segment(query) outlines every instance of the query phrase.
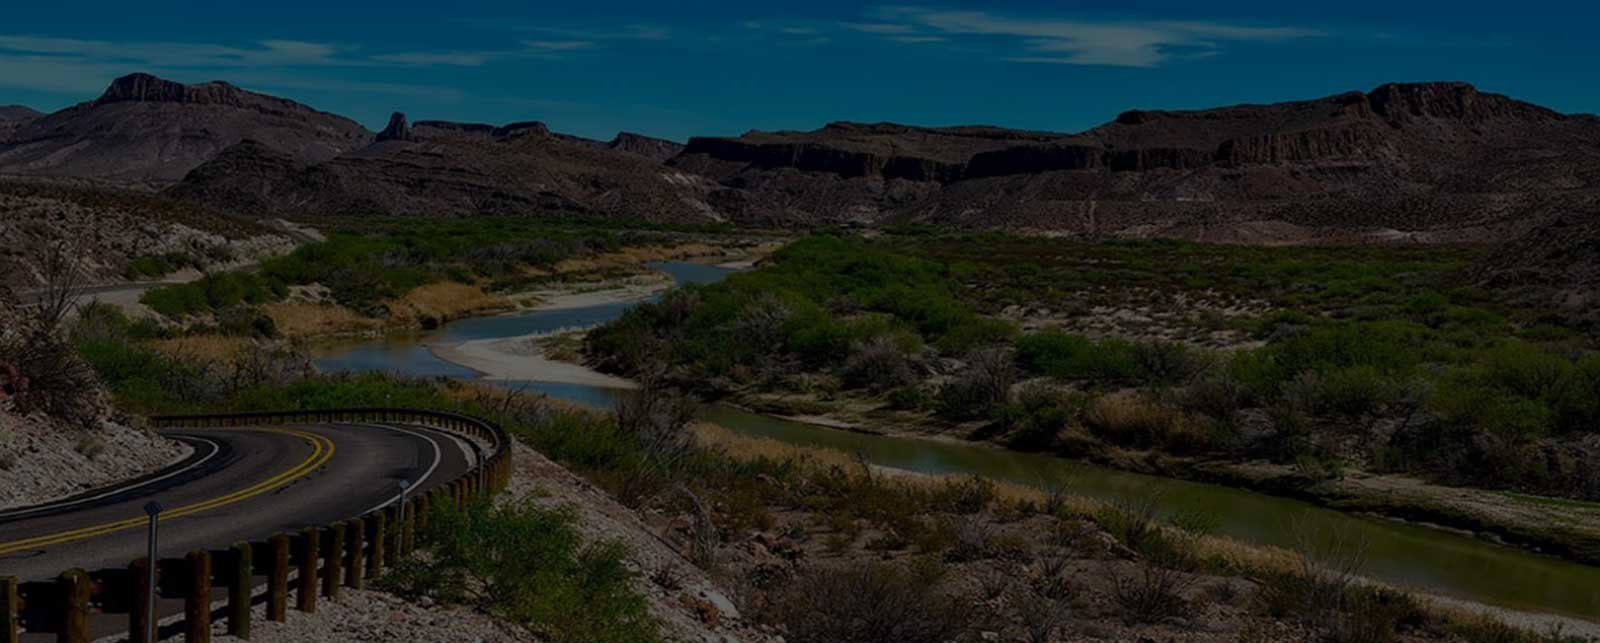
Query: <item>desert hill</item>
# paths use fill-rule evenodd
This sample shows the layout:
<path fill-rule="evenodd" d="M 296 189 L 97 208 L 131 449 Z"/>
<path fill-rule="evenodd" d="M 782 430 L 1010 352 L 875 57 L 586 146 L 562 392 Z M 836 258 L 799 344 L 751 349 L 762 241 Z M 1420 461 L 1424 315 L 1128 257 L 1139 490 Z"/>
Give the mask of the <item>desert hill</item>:
<path fill-rule="evenodd" d="M 185 85 L 141 73 L 117 78 L 100 97 L 27 122 L 0 141 L 0 173 L 75 177 L 155 184 L 172 183 L 229 146 L 249 137 L 306 162 L 324 161 L 369 143 L 373 135 L 354 121 L 283 99 L 248 91 L 223 82 Z"/>

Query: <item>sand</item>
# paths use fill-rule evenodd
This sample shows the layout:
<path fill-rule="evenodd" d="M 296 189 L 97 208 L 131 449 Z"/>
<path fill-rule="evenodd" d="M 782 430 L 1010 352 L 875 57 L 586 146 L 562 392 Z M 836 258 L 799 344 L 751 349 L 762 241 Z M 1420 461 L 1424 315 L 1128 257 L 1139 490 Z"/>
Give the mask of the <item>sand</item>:
<path fill-rule="evenodd" d="M 546 358 L 537 341 L 558 333 L 538 333 L 515 337 L 471 341 L 457 344 L 430 345 L 430 351 L 440 359 L 474 370 L 484 379 L 494 381 L 531 381 L 573 384 L 616 389 L 633 389 L 637 386 L 629 380 L 597 372 L 585 366 Z"/>

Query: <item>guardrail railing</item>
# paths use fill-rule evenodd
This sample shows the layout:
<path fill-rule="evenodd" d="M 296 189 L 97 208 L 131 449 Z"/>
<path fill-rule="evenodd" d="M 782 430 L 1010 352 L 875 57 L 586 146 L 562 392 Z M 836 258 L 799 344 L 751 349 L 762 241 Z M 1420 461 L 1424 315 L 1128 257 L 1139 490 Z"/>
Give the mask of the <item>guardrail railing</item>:
<path fill-rule="evenodd" d="M 157 560 L 157 584 L 149 586 L 149 559 L 132 560 L 126 568 L 94 570 L 70 569 L 52 581 L 23 583 L 12 577 L 0 577 L 0 643 L 19 643 L 22 635 L 51 634 L 62 643 L 84 643 L 116 633 L 104 631 L 107 622 L 126 614 L 128 642 L 151 643 L 145 608 L 152 594 L 159 600 L 183 599 L 183 620 L 167 627 L 180 627 L 187 643 L 209 643 L 213 621 L 226 620 L 228 634 L 249 639 L 256 589 L 264 585 L 268 621 L 286 621 L 291 592 L 296 610 L 315 613 L 319 597 L 337 598 L 342 588 L 360 589 L 415 548 L 415 529 L 426 526 L 432 507 L 446 497 L 460 504 L 475 496 L 496 494 L 509 484 L 512 442 L 503 429 L 491 422 L 456 413 L 400 408 L 343 409 L 166 416 L 149 418 L 157 428 L 222 428 L 302 424 L 369 423 L 418 425 L 456 433 L 491 444 L 488 454 L 462 475 L 418 492 L 401 506 L 390 506 L 328 525 L 309 527 L 296 534 L 263 534 L 261 540 L 217 544 L 215 548 L 191 550 L 184 558 Z M 226 605 L 219 610 L 212 609 L 219 600 Z"/>

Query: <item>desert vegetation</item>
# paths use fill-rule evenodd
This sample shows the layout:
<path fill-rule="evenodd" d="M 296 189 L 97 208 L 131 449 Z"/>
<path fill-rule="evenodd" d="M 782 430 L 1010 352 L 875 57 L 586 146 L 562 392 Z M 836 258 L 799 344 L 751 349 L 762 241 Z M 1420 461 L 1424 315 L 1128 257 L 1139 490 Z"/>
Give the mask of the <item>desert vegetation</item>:
<path fill-rule="evenodd" d="M 1028 641 L 1186 637 L 1200 625 L 1217 640 L 1454 641 L 1560 641 L 1445 612 L 1396 590 L 1351 580 L 1359 571 L 1359 555 L 1255 549 L 1215 536 L 1205 515 L 1159 515 L 1149 503 L 1104 504 L 1071 495 L 1071 475 L 1039 488 L 1000 484 L 978 478 L 899 475 L 874 469 L 847 454 L 743 437 L 693 420 L 693 408 L 660 367 L 616 414 L 575 408 L 534 395 L 455 381 L 310 373 L 295 353 L 240 341 L 187 344 L 163 337 L 158 323 L 129 321 L 107 308 L 90 308 L 69 334 L 124 408 L 148 412 L 384 405 L 403 398 L 408 405 L 465 412 L 495 420 L 527 444 L 624 502 L 685 557 L 729 583 L 741 612 L 773 634 L 795 641 L 977 641 L 989 635 Z M 656 625 L 637 592 L 642 582 L 668 589 L 676 584 L 674 569 L 628 569 L 616 543 L 577 536 L 567 512 L 516 503 L 448 508 L 423 534 L 423 554 L 403 564 L 385 586 L 399 594 L 474 607 L 556 641 L 656 641 Z M 715 604 L 693 604 L 701 618 L 718 619 Z"/>
<path fill-rule="evenodd" d="M 1476 247 L 1239 247 L 1164 241 L 1125 241 L 1088 244 L 995 235 L 936 235 L 914 230 L 873 239 L 823 235 L 796 241 L 759 268 L 716 285 L 684 289 L 588 334 L 586 357 L 600 369 L 633 375 L 649 364 L 669 364 L 665 376 L 700 395 L 779 413 L 834 416 L 864 429 L 941 433 L 1126 466 L 1149 466 L 1142 451 L 1210 461 L 1274 463 L 1307 485 L 1355 470 L 1416 476 L 1439 483 L 1589 500 L 1600 500 L 1599 453 L 1587 444 L 1600 425 L 1600 363 L 1590 329 L 1541 310 L 1511 307 L 1462 282 L 1461 271 L 1483 252 Z"/>
<path fill-rule="evenodd" d="M 469 315 L 514 307 L 506 296 L 575 281 L 617 279 L 640 274 L 646 259 L 628 262 L 600 262 L 593 259 L 644 247 L 676 245 L 721 232 L 711 228 L 680 228 L 516 221 L 462 223 L 413 220 L 394 220 L 341 226 L 325 240 L 306 244 L 283 256 L 265 259 L 258 267 L 207 274 L 195 281 L 153 289 L 144 295 L 141 302 L 167 319 L 186 327 L 205 326 L 228 334 L 270 338 L 281 333 L 297 337 L 320 334 L 369 332 L 383 328 L 416 329 Z M 157 274 L 181 264 L 181 257 L 142 257 L 130 266 L 130 273 Z"/>

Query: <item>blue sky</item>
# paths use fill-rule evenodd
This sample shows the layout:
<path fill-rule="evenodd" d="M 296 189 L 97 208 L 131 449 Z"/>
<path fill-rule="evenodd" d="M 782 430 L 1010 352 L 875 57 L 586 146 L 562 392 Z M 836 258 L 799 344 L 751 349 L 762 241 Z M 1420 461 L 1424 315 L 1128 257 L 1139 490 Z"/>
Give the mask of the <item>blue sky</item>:
<path fill-rule="evenodd" d="M 812 129 L 832 120 L 889 121 L 934 125 L 979 123 L 1067 132 L 1090 128 L 1129 108 L 1175 109 L 1315 97 L 1392 81 L 1459 80 L 1568 112 L 1600 112 L 1600 52 L 1591 45 L 1600 3 L 1501 3 L 1478 9 L 1465 2 L 1153 2 L 1046 2 L 1018 0 L 957 4 L 683 2 L 591 0 L 584 2 L 301 2 L 73 2 L 16 2 L 0 25 L 0 104 L 20 103 L 49 111 L 95 97 L 113 77 L 140 70 L 188 82 L 218 79 L 298 100 L 380 129 L 391 111 L 405 111 L 413 120 L 430 118 L 492 122 L 542 119 L 558 130 L 605 139 L 623 129 L 682 140 L 694 134 L 736 134 L 749 129 Z"/>

